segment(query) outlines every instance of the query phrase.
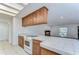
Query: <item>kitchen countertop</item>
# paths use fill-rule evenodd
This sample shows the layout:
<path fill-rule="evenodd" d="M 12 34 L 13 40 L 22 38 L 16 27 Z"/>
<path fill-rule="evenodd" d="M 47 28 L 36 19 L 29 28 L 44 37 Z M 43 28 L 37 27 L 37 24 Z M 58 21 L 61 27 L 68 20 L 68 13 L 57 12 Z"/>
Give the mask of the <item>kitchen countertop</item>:
<path fill-rule="evenodd" d="M 41 47 L 45 48 L 52 51 L 56 52 L 63 55 L 79 55 L 79 40 L 67 38 L 56 37 L 42 36 L 38 36 L 34 37 L 33 35 L 33 37 L 25 35 L 26 34 L 21 34 L 19 35 L 30 37 L 33 39 L 39 40 L 42 41 L 40 45 L 41 45 Z"/>
<path fill-rule="evenodd" d="M 42 47 L 47 49 L 58 53 L 64 55 L 79 55 L 79 40 L 67 38 L 53 37 L 49 37 L 46 39 L 46 36 L 45 38 L 46 40 L 43 41 L 42 40 L 41 47 Z"/>
<path fill-rule="evenodd" d="M 39 36 L 35 35 L 27 35 L 24 33 L 20 33 L 19 36 L 24 36 L 25 40 L 27 38 L 29 38 L 42 41 L 46 40 L 44 36 L 38 35 Z"/>

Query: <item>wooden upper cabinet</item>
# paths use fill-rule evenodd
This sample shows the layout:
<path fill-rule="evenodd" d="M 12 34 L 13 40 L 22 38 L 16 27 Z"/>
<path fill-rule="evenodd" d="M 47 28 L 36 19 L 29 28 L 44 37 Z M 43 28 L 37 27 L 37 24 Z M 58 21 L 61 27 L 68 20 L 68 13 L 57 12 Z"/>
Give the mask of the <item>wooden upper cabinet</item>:
<path fill-rule="evenodd" d="M 23 27 L 28 26 L 36 25 L 43 24 L 47 24 L 48 14 L 48 10 L 45 6 L 37 10 L 26 16 L 22 18 L 22 26 L 25 26 Z"/>
<path fill-rule="evenodd" d="M 33 16 L 33 20 L 32 21 L 33 25 L 35 25 L 36 19 L 36 14 L 31 15 Z"/>

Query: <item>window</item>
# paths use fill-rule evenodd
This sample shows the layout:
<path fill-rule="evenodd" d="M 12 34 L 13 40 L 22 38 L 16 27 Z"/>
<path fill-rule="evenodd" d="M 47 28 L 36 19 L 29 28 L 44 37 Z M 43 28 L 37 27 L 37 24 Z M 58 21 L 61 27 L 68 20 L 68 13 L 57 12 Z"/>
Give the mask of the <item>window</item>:
<path fill-rule="evenodd" d="M 64 27 L 63 28 L 59 28 L 59 36 L 63 37 L 67 37 L 67 34 L 68 28 Z"/>

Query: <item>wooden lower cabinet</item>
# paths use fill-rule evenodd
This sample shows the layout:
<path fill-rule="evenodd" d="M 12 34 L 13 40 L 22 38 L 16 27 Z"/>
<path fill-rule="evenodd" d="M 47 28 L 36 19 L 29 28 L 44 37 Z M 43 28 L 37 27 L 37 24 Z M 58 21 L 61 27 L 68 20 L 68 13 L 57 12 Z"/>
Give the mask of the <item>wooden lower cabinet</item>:
<path fill-rule="evenodd" d="M 49 50 L 41 47 L 41 55 L 61 55 L 57 53 Z"/>
<path fill-rule="evenodd" d="M 42 41 L 37 40 L 33 40 L 33 47 L 32 54 L 35 55 L 40 55 L 41 54 L 40 43 Z"/>
<path fill-rule="evenodd" d="M 24 37 L 22 36 L 18 36 L 18 45 L 22 48 L 24 49 Z"/>

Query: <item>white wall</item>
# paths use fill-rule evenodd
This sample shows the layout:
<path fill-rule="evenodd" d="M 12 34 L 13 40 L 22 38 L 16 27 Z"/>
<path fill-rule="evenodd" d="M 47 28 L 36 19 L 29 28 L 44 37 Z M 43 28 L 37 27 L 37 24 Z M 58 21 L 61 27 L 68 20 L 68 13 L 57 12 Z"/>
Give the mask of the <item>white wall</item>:
<path fill-rule="evenodd" d="M 12 37 L 12 17 L 2 14 L 0 14 L 0 40 L 8 40 L 10 44 L 12 41 L 11 42 Z"/>
<path fill-rule="evenodd" d="M 9 27 L 8 23 L 2 22 L 0 22 L 0 40 L 8 40 L 9 38 L 8 39 L 9 35 Z"/>

